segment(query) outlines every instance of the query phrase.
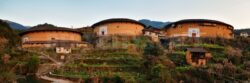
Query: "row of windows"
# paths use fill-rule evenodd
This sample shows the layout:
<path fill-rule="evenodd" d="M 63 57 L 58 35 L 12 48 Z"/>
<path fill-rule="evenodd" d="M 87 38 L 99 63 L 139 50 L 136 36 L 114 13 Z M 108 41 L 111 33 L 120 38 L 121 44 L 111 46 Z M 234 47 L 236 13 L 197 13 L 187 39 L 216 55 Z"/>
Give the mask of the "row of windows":
<path fill-rule="evenodd" d="M 120 28 L 120 26 L 116 26 L 116 28 Z M 136 27 L 135 27 L 136 29 L 138 28 Z"/>
<path fill-rule="evenodd" d="M 224 27 L 217 27 L 217 29 L 224 29 L 222 30 L 227 29 L 229 28 Z M 183 26 L 182 25 L 178 25 L 174 28 L 182 28 Z M 196 27 L 191 25 L 189 26 L 187 27 Z M 203 26 L 205 25 L 201 25 L 199 26 Z M 215 27 L 214 25 L 213 27 Z M 207 24 L 207 26 L 208 26 L 208 25 Z"/>
<path fill-rule="evenodd" d="M 29 37 L 24 37 L 22 41 L 25 42 L 29 41 Z M 52 40 L 56 40 L 56 38 L 52 37 L 53 38 L 49 38 Z"/>
<path fill-rule="evenodd" d="M 214 23 L 213 23 L 196 23 L 200 26 L 207 26 L 214 27 L 218 25 Z M 171 27 L 178 28 L 182 26 L 181 24 L 172 24 Z M 197 24 L 192 24 L 194 23 L 188 25 L 194 26 Z M 227 26 L 228 28 L 232 28 L 233 27 Z"/>

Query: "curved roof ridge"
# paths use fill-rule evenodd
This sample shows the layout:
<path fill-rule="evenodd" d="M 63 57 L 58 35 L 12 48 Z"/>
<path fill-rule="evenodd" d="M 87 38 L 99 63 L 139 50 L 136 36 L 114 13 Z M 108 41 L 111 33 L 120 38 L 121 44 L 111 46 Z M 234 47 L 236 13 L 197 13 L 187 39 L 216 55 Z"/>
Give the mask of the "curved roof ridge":
<path fill-rule="evenodd" d="M 143 26 L 143 27 L 147 26 L 135 20 L 127 18 L 109 18 L 111 19 L 106 19 L 98 22 L 92 25 L 92 27 L 93 27 L 103 24 L 117 22 L 126 22 L 135 23 Z"/>
<path fill-rule="evenodd" d="M 233 28 L 230 29 L 234 29 L 235 28 L 231 25 L 221 21 L 208 19 L 184 19 L 182 20 L 178 20 L 180 21 L 173 22 L 165 26 L 164 27 L 164 28 L 168 28 L 169 27 L 173 24 L 181 23 L 188 22 L 209 22 L 222 24 L 227 25 Z"/>
<path fill-rule="evenodd" d="M 26 30 L 19 34 L 22 35 L 32 32 L 45 31 L 67 31 L 71 32 L 80 33 L 81 35 L 81 32 L 77 31 L 77 30 L 64 27 L 58 27 L 54 25 L 45 23 L 46 24 L 40 24 L 36 26 L 29 28 L 31 29 Z"/>

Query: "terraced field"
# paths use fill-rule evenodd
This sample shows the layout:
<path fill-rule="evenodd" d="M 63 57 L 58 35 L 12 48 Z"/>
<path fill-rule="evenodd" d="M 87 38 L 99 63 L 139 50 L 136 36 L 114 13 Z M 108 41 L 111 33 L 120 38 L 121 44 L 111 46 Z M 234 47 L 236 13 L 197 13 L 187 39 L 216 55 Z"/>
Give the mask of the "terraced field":
<path fill-rule="evenodd" d="M 95 77 L 101 77 L 101 78 L 117 76 L 121 77 L 123 79 L 130 79 L 134 80 L 140 78 L 144 76 L 140 70 L 142 62 L 142 56 L 139 54 L 132 54 L 127 52 L 127 50 L 122 50 L 124 49 L 116 50 L 108 49 L 106 50 L 99 50 L 89 51 L 81 55 L 81 58 L 78 58 L 68 63 L 62 68 L 54 71 L 53 74 L 60 76 L 62 76 L 72 78 L 81 78 L 85 79 Z"/>

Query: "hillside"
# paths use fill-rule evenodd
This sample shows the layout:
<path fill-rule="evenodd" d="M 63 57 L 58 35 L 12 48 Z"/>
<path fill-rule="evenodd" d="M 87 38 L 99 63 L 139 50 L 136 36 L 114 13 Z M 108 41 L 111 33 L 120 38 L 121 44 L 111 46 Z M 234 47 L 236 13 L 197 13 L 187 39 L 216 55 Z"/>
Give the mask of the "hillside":
<path fill-rule="evenodd" d="M 15 46 L 18 44 L 19 38 L 19 37 L 15 31 L 11 29 L 9 25 L 5 22 L 1 20 L 0 21 L 0 32 L 1 30 L 0 37 L 1 39 L 7 41 L 3 44 L 0 45 L 4 45 L 8 47 Z"/>
<path fill-rule="evenodd" d="M 165 22 L 157 21 L 153 21 L 146 19 L 142 19 L 138 21 L 140 22 L 146 25 L 146 26 L 150 26 L 160 29 L 164 27 L 166 25 L 172 22 Z"/>
<path fill-rule="evenodd" d="M 36 75 L 39 77 L 45 76 L 56 79 L 69 80 L 78 83 L 250 83 L 250 38 L 235 37 L 234 39 L 210 38 L 199 38 L 194 40 L 193 38 L 176 38 L 168 39 L 164 44 L 153 42 L 149 37 L 143 36 L 134 37 L 126 36 L 117 36 L 93 38 L 91 39 L 92 45 L 87 48 L 72 48 L 72 54 L 57 54 L 54 49 L 38 49 L 34 48 L 28 49 L 18 49 L 18 46 L 20 39 L 16 31 L 12 29 L 6 22 L 0 20 L 0 43 L 0 81 L 4 81 L 8 83 L 13 83 L 18 79 L 18 83 L 43 83 L 36 79 L 30 79 L 29 76 Z M 213 56 L 207 60 L 206 65 L 198 67 L 194 67 L 187 63 L 186 56 L 186 48 L 201 47 L 208 51 Z M 158 28 L 164 26 L 168 22 L 153 22 L 148 19 L 148 22 L 144 21 L 149 26 L 159 23 Z M 245 31 L 249 31 L 249 29 L 243 30 L 235 30 L 240 32 Z M 82 32 L 91 32 L 91 28 L 90 30 L 82 30 Z"/>
<path fill-rule="evenodd" d="M 197 43 L 192 43 L 193 40 L 188 38 L 184 39 L 184 41 L 178 41 L 181 39 L 171 39 L 171 42 L 173 42 L 173 50 L 167 47 L 163 48 L 161 44 L 152 42 L 146 37 L 140 37 L 134 38 L 119 36 L 115 36 L 111 37 L 107 37 L 98 39 L 98 40 L 103 42 L 96 42 L 95 48 L 83 49 L 73 49 L 72 54 L 66 58 L 63 68 L 55 69 L 50 76 L 62 79 L 66 79 L 71 80 L 75 82 L 94 83 L 237 83 L 249 83 L 250 74 L 249 70 L 250 66 L 250 57 L 249 53 L 250 47 L 250 40 L 246 38 L 236 38 L 231 40 L 215 38 L 200 38 Z M 186 61 L 186 48 L 191 48 L 193 47 L 201 47 L 207 50 L 212 54 L 212 58 L 208 60 L 206 66 L 196 67 L 190 66 Z M 56 58 L 59 55 L 50 51 L 45 51 L 52 57 Z"/>
<path fill-rule="evenodd" d="M 8 23 L 8 24 L 12 29 L 19 30 L 24 30 L 28 28 L 28 27 L 18 23 L 12 21 L 4 20 L 3 21 L 7 23 Z"/>
<path fill-rule="evenodd" d="M 196 43 L 192 43 L 193 40 L 188 38 L 184 39 L 170 39 L 173 44 L 173 48 L 167 47 L 163 47 L 163 45 L 159 43 L 154 43 L 147 37 L 142 36 L 133 38 L 120 36 L 115 36 L 111 37 L 105 37 L 97 39 L 94 47 L 80 49 L 78 48 L 72 49 L 72 54 L 65 54 L 65 59 L 59 59 L 62 55 L 57 53 L 52 49 L 30 49 L 30 51 L 24 50 L 13 50 L 5 53 L 11 56 L 10 62 L 6 64 L 3 64 L 0 58 L 0 66 L 5 66 L 0 68 L 0 80 L 7 80 L 11 81 L 15 80 L 17 74 L 20 75 L 27 76 L 31 74 L 35 74 L 39 71 L 40 75 L 47 75 L 47 77 L 70 80 L 75 82 L 92 83 L 237 83 L 249 83 L 250 75 L 250 44 L 249 46 L 250 40 L 246 38 L 241 38 L 241 37 L 229 40 L 217 38 L 200 38 Z M 207 61 L 207 65 L 202 67 L 193 67 L 186 63 L 185 54 L 186 53 L 185 48 L 202 47 L 209 51 L 212 55 L 212 58 Z M 10 38 L 15 37 L 15 35 L 5 22 L 1 22 L 1 29 L 14 34 L 1 33 L 1 36 L 7 39 Z M 63 64 L 62 66 L 59 66 L 45 58 L 45 56 L 50 58 Z M 24 77 L 21 83 L 27 83 L 28 79 Z M 5 72 L 12 69 L 16 71 Z M 0 57 L 4 57 L 1 54 Z"/>

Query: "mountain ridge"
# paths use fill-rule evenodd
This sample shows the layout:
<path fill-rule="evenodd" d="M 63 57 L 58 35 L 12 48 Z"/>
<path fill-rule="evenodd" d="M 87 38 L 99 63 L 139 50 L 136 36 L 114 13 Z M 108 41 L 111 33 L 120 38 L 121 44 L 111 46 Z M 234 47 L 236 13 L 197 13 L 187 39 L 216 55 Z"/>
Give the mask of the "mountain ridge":
<path fill-rule="evenodd" d="M 155 21 L 147 19 L 140 19 L 142 20 L 137 20 L 141 23 L 142 23 L 148 27 L 150 26 L 153 27 L 160 29 L 161 29 L 165 26 L 171 23 L 172 22 L 165 22 L 159 21 Z"/>
<path fill-rule="evenodd" d="M 24 30 L 30 28 L 19 23 L 7 20 L 1 20 L 3 21 L 7 23 L 8 23 L 8 24 L 12 29 L 19 30 Z"/>

